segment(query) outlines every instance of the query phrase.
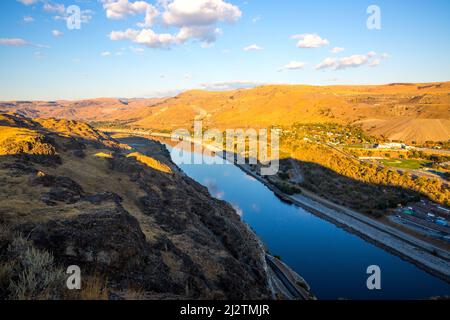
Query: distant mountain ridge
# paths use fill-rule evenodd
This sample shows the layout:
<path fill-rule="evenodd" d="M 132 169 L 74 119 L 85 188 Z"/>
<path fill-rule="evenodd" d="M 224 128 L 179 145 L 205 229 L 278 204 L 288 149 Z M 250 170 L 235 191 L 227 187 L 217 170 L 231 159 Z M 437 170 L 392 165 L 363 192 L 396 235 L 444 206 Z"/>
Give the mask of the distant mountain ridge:
<path fill-rule="evenodd" d="M 73 120 L 96 121 L 111 121 L 139 119 L 147 114 L 146 112 L 149 107 L 165 100 L 157 98 L 153 99 L 131 99 L 109 98 L 98 98 L 96 99 L 90 99 L 74 101 L 65 100 L 49 101 L 24 101 L 0 102 L 0 110 L 6 112 L 14 112 L 26 117 L 34 118 L 38 117 L 43 118 L 53 118 Z"/>
<path fill-rule="evenodd" d="M 193 120 L 203 120 L 204 127 L 224 128 L 268 127 L 272 125 L 289 126 L 295 123 L 325 123 L 354 124 L 361 125 L 367 132 L 393 140 L 400 140 L 408 142 L 443 141 L 450 140 L 450 81 L 436 83 L 395 83 L 386 85 L 340 86 L 274 85 L 220 92 L 196 90 L 184 92 L 173 98 L 159 99 L 129 100 L 126 104 L 118 99 L 97 99 L 72 102 L 53 102 L 50 106 L 43 102 L 25 103 L 16 102 L 0 103 L 0 110 L 18 112 L 27 116 L 52 117 L 74 119 L 89 121 L 122 121 L 133 127 L 170 130 L 178 128 L 191 128 Z"/>

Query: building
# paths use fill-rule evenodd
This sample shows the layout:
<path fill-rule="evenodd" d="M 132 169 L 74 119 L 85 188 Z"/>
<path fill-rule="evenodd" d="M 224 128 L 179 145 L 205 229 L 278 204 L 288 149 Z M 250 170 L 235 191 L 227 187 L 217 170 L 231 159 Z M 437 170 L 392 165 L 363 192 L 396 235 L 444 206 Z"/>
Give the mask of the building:
<path fill-rule="evenodd" d="M 375 148 L 378 149 L 390 149 L 395 150 L 402 149 L 406 150 L 411 148 L 407 145 L 403 143 L 385 143 L 383 144 L 375 144 Z"/>

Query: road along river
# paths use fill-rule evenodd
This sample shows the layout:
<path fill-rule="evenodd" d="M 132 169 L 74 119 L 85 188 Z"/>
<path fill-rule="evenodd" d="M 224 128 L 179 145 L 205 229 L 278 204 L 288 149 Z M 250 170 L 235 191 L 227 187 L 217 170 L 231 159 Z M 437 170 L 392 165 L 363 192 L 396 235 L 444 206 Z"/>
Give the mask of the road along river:
<path fill-rule="evenodd" d="M 271 254 L 278 256 L 309 283 L 314 294 L 320 299 L 424 299 L 434 296 L 450 296 L 450 284 L 433 276 L 414 265 L 311 213 L 299 207 L 284 202 L 263 184 L 232 164 L 209 164 L 214 162 L 221 163 L 220 159 L 212 156 L 202 164 L 183 164 L 178 157 L 173 157 L 174 162 L 189 176 L 207 187 L 213 196 L 231 203 L 242 218 L 254 230 L 267 246 Z M 368 290 L 366 283 L 369 276 L 366 272 L 367 266 L 376 265 L 381 268 L 381 290 Z M 170 146 L 166 146 L 175 154 L 179 151 Z"/>

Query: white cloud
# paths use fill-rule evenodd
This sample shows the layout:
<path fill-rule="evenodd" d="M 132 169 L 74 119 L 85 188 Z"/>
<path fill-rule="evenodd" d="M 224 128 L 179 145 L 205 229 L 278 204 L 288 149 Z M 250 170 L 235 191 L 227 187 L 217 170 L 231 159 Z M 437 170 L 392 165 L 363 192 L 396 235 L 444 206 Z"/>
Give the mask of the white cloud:
<path fill-rule="evenodd" d="M 316 66 L 316 70 L 331 69 L 338 70 L 342 70 L 350 68 L 357 68 L 366 65 L 373 67 L 380 65 L 381 61 L 385 55 L 378 56 L 375 52 L 372 51 L 366 54 L 353 55 L 337 59 L 338 58 L 327 58 L 321 63 Z"/>
<path fill-rule="evenodd" d="M 41 0 L 16 0 L 19 2 L 23 4 L 28 6 L 29 5 L 35 4 L 36 3 L 40 1 Z"/>
<path fill-rule="evenodd" d="M 141 14 L 145 14 L 145 19 L 143 23 L 138 24 L 139 27 L 148 27 L 152 26 L 156 17 L 160 14 L 156 7 L 144 1 L 139 1 L 131 2 L 127 0 L 103 0 L 103 7 L 106 11 L 107 18 L 112 19 L 123 19 L 131 15 Z"/>
<path fill-rule="evenodd" d="M 178 43 L 182 43 L 190 39 L 197 39 L 205 43 L 209 44 L 215 41 L 217 37 L 222 33 L 221 29 L 217 28 L 213 25 L 202 25 L 200 26 L 185 26 L 181 28 L 176 36 L 174 37 Z"/>
<path fill-rule="evenodd" d="M 304 68 L 306 64 L 305 62 L 295 61 L 291 61 L 286 65 L 279 69 L 281 70 L 278 71 L 291 70 L 295 70 L 302 69 Z"/>
<path fill-rule="evenodd" d="M 233 22 L 237 21 L 242 15 L 240 9 L 236 6 L 221 0 L 175 0 L 165 6 L 166 10 L 163 14 L 163 19 L 166 24 L 170 26 L 176 26 L 180 27 L 189 26 L 198 26 L 213 25 L 220 21 Z"/>
<path fill-rule="evenodd" d="M 346 57 L 339 59 L 336 69 L 340 69 L 355 68 L 361 66 L 365 64 L 369 61 L 369 55 L 351 55 L 353 56 Z"/>
<path fill-rule="evenodd" d="M 107 51 L 105 51 L 101 53 L 101 56 L 106 57 L 111 56 L 111 52 Z"/>
<path fill-rule="evenodd" d="M 326 58 L 325 60 L 316 66 L 317 71 L 318 70 L 330 68 L 335 67 L 337 63 L 337 59 L 333 58 Z"/>
<path fill-rule="evenodd" d="M 48 2 L 46 2 L 43 7 L 43 10 L 46 12 L 51 13 L 55 13 L 60 15 L 64 15 L 66 10 L 64 4 L 59 4 L 55 3 L 55 4 Z"/>
<path fill-rule="evenodd" d="M 92 19 L 94 13 L 92 10 L 86 9 L 88 10 L 82 10 L 81 13 L 80 22 L 83 23 L 89 23 Z M 56 21 L 66 21 L 71 17 L 66 14 L 62 15 L 57 15 L 52 18 Z"/>
<path fill-rule="evenodd" d="M 205 90 L 216 91 L 225 91 L 230 90 L 243 89 L 252 88 L 258 86 L 263 85 L 263 83 L 261 83 L 250 81 L 226 81 L 222 82 L 206 83 L 200 84 L 201 88 Z"/>
<path fill-rule="evenodd" d="M 180 44 L 192 39 L 201 41 L 203 47 L 209 47 L 223 31 L 216 26 L 220 22 L 227 22 L 231 23 L 236 21 L 241 17 L 242 13 L 238 7 L 223 0 L 158 0 L 158 9 L 152 6 L 152 13 L 150 16 L 147 10 L 151 5 L 144 1 L 138 1 L 131 3 L 127 0 L 103 0 L 104 6 L 110 18 L 122 18 L 128 15 L 143 12 L 147 7 L 146 22 L 137 26 L 143 28 L 139 30 L 129 28 L 125 31 L 113 31 L 109 34 L 110 40 L 122 40 L 126 39 L 136 43 L 142 44 L 152 48 L 167 48 L 175 44 Z M 148 27 L 157 22 L 162 27 L 177 28 L 177 32 L 160 34 Z M 154 19 L 159 15 L 162 19 Z"/>
<path fill-rule="evenodd" d="M 383 60 L 386 60 L 390 58 L 390 55 L 386 53 L 383 53 L 383 54 L 372 56 L 375 57 L 369 64 L 370 67 L 375 67 L 379 65 L 380 65 Z"/>
<path fill-rule="evenodd" d="M 189 80 L 192 79 L 192 75 L 190 74 L 185 74 L 184 77 L 185 80 Z"/>
<path fill-rule="evenodd" d="M 107 18 L 112 19 L 123 19 L 129 15 L 133 15 L 146 12 L 148 6 L 151 5 L 144 1 L 129 2 L 128 0 L 117 0 L 115 1 L 103 1 L 103 7 L 106 11 Z"/>
<path fill-rule="evenodd" d="M 259 14 L 258 16 L 256 16 L 252 18 L 252 22 L 255 23 L 259 22 L 262 18 Z"/>
<path fill-rule="evenodd" d="M 31 16 L 24 16 L 23 19 L 24 22 L 27 23 L 31 23 L 35 21 L 35 19 Z"/>
<path fill-rule="evenodd" d="M 182 92 L 188 90 L 186 89 L 165 89 L 161 90 L 157 90 L 151 91 L 141 95 L 140 96 L 151 98 L 160 98 L 173 97 L 181 93 Z"/>
<path fill-rule="evenodd" d="M 59 37 L 63 36 L 63 33 L 61 31 L 57 30 L 52 30 L 52 35 L 55 37 Z"/>
<path fill-rule="evenodd" d="M 31 45 L 30 43 L 23 39 L 19 38 L 0 38 L 0 45 L 9 46 L 24 46 Z"/>
<path fill-rule="evenodd" d="M 140 54 L 144 53 L 145 50 L 142 48 L 130 46 L 129 48 L 133 53 Z"/>
<path fill-rule="evenodd" d="M 295 39 L 299 39 L 299 42 L 297 43 L 297 47 L 302 48 L 318 48 L 322 46 L 329 45 L 329 41 L 326 39 L 321 38 L 319 35 L 315 34 L 297 34 L 299 35 L 294 35 L 290 38 Z"/>
<path fill-rule="evenodd" d="M 150 29 L 140 29 L 142 30 L 128 29 L 125 31 L 113 31 L 109 34 L 109 38 L 114 41 L 123 40 L 127 39 L 135 43 L 144 45 L 153 48 L 169 48 L 171 45 L 183 43 L 190 39 L 197 39 L 202 41 L 207 44 L 214 42 L 216 38 L 221 32 L 219 29 L 215 29 L 208 26 L 200 26 L 196 27 L 184 27 L 180 29 L 178 33 L 174 35 L 167 33 L 159 34 Z"/>
<path fill-rule="evenodd" d="M 70 17 L 66 11 L 66 8 L 64 4 L 53 3 L 49 2 L 45 2 L 44 6 L 43 8 L 45 12 L 55 14 L 52 18 L 56 21 L 66 21 Z M 87 10 L 81 10 L 80 15 L 80 19 L 81 23 L 87 23 L 91 21 L 94 13 L 95 12 L 89 9 L 85 9 Z"/>
<path fill-rule="evenodd" d="M 376 59 L 372 61 L 369 63 L 370 68 L 371 67 L 375 67 L 379 65 L 380 65 L 381 61 L 380 59 Z"/>
<path fill-rule="evenodd" d="M 345 49 L 340 47 L 333 47 L 335 48 L 331 49 L 331 53 L 336 54 L 343 52 Z"/>
<path fill-rule="evenodd" d="M 123 40 L 129 40 L 135 43 L 145 45 L 152 48 L 156 48 L 169 47 L 171 44 L 176 43 L 177 39 L 176 37 L 170 34 L 156 34 L 153 30 L 149 29 L 136 30 L 132 29 L 129 29 L 125 31 L 113 31 L 109 34 L 109 38 L 114 41 Z"/>
<path fill-rule="evenodd" d="M 244 48 L 243 50 L 246 51 L 259 51 L 263 50 L 263 48 L 255 44 L 251 44 L 253 45 L 250 45 Z"/>
<path fill-rule="evenodd" d="M 200 46 L 201 46 L 201 48 L 205 49 L 209 49 L 214 47 L 215 45 L 215 43 L 213 42 L 202 42 Z M 216 30 L 218 31 L 217 35 L 221 34 L 221 30 Z"/>
<path fill-rule="evenodd" d="M 45 53 L 44 55 L 41 51 L 37 51 L 33 53 L 35 54 L 34 55 L 36 59 L 44 59 L 45 57 Z"/>

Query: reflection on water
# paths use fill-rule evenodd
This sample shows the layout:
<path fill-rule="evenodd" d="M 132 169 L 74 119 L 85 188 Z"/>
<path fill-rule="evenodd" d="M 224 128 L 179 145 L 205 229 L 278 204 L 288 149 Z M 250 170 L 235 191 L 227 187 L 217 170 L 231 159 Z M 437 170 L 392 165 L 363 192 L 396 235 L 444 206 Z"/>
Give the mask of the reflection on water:
<path fill-rule="evenodd" d="M 233 165 L 191 165 L 178 163 L 185 173 L 208 188 L 213 196 L 229 202 L 267 245 L 271 253 L 280 257 L 307 280 L 315 294 L 321 299 L 335 299 L 339 298 L 358 299 L 418 299 L 441 295 L 450 295 L 450 285 L 415 266 L 312 214 L 301 208 L 284 203 L 271 192 L 268 188 Z M 366 270 L 369 265 L 380 265 L 382 274 L 382 291 L 369 291 L 366 286 L 367 275 Z"/>

